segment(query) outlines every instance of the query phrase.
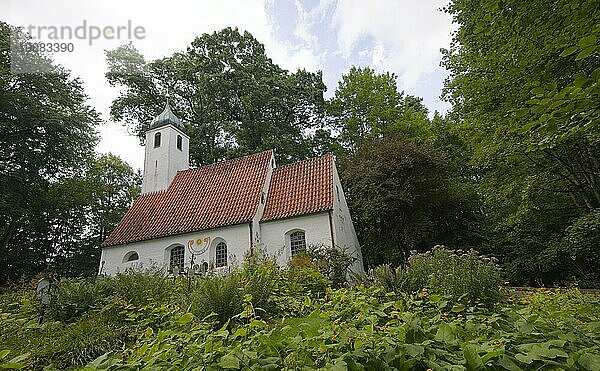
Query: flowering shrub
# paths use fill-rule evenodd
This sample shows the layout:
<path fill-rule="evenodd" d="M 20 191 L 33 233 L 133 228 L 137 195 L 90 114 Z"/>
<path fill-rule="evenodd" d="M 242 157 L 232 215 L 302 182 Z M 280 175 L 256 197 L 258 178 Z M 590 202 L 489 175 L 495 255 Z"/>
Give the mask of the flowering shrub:
<path fill-rule="evenodd" d="M 474 250 L 465 251 L 448 249 L 442 246 L 435 246 L 433 250 L 425 253 L 419 253 L 413 252 L 409 258 L 407 268 L 394 268 L 387 265 L 377 267 L 371 274 L 370 280 L 383 286 L 390 291 L 417 292 L 424 288 L 435 294 L 448 295 L 466 302 L 475 303 L 481 302 L 489 305 L 496 302 L 500 297 L 501 273 L 495 259 L 481 256 Z"/>

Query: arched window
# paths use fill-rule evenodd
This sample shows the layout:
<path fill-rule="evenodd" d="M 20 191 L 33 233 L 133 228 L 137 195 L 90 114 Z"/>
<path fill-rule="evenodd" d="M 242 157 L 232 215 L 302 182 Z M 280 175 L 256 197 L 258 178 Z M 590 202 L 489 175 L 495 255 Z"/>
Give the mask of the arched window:
<path fill-rule="evenodd" d="M 177 149 L 181 151 L 182 149 L 182 137 L 181 135 L 177 135 Z"/>
<path fill-rule="evenodd" d="M 225 242 L 219 242 L 216 247 L 215 254 L 215 267 L 217 268 L 227 266 L 227 246 Z"/>
<path fill-rule="evenodd" d="M 154 148 L 160 147 L 161 145 L 161 134 L 160 132 L 156 132 L 154 138 Z"/>
<path fill-rule="evenodd" d="M 179 272 L 182 272 L 184 267 L 184 247 L 180 245 L 174 247 L 170 250 L 170 254 L 169 271 L 172 271 L 175 266 L 177 266 L 179 270 Z"/>
<path fill-rule="evenodd" d="M 303 231 L 296 231 L 290 234 L 290 243 L 291 255 L 294 256 L 297 254 L 306 250 L 306 245 L 305 232 Z"/>
<path fill-rule="evenodd" d="M 139 256 L 137 252 L 133 251 L 131 251 L 124 255 L 123 261 L 124 263 L 126 262 L 130 262 L 134 261 L 139 260 Z"/>

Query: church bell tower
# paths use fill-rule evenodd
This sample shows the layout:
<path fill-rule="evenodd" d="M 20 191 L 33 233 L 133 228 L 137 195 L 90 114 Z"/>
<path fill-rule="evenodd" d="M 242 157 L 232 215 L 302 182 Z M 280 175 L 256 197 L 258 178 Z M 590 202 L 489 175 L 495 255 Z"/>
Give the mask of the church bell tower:
<path fill-rule="evenodd" d="M 189 168 L 189 138 L 183 131 L 184 127 L 182 121 L 173 113 L 168 101 L 162 113 L 155 118 L 151 123 L 146 133 L 145 157 L 144 164 L 144 171 L 142 185 L 142 193 L 154 192 L 163 190 L 169 187 L 178 170 L 184 170 Z"/>

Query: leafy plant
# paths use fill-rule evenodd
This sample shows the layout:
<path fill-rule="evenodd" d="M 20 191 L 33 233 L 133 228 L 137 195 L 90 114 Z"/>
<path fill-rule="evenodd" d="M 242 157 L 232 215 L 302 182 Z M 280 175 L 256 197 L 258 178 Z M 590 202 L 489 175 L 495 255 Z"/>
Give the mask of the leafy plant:
<path fill-rule="evenodd" d="M 125 272 L 99 281 L 99 285 L 104 286 L 106 291 L 119 297 L 130 303 L 140 307 L 150 302 L 157 303 L 167 303 L 173 294 L 173 285 L 169 278 L 165 276 L 164 272 L 157 268 L 140 271 L 129 270 Z"/>
<path fill-rule="evenodd" d="M 338 287 L 346 283 L 349 272 L 349 267 L 353 264 L 357 257 L 350 255 L 345 251 L 339 247 L 329 246 L 320 244 L 322 245 L 313 245 L 308 247 L 307 252 L 308 256 L 316 263 L 316 267 L 328 278 L 332 281 L 333 285 Z"/>
<path fill-rule="evenodd" d="M 237 369 L 241 368 L 258 369 L 442 369 L 470 370 L 483 369 L 536 369 L 553 368 L 594 370 L 598 368 L 600 341 L 597 329 L 599 303 L 584 296 L 574 302 L 571 296 L 560 298 L 567 303 L 587 302 L 595 309 L 589 317 L 574 313 L 574 327 L 556 332 L 554 323 L 544 317 L 537 306 L 511 306 L 492 311 L 483 308 L 452 304 L 449 296 L 427 294 L 419 297 L 390 293 L 380 288 L 359 286 L 349 289 L 329 290 L 326 298 L 321 301 L 308 316 L 287 319 L 270 324 L 250 316 L 247 321 L 238 323 L 231 328 L 222 327 L 215 332 L 205 323 L 197 323 L 190 315 L 168 321 L 168 329 L 155 332 L 147 330 L 131 348 L 126 360 L 118 353 L 109 353 L 88 364 L 87 370 L 103 369 L 111 366 L 120 368 L 175 368 L 183 370 L 202 368 Z M 561 310 L 556 306 L 548 306 L 548 314 Z M 548 293 L 540 293 L 541 301 Z"/>
<path fill-rule="evenodd" d="M 197 280 L 195 288 L 189 296 L 190 306 L 190 312 L 200 318 L 206 317 L 212 314 L 216 314 L 215 319 L 218 327 L 222 326 L 230 320 L 234 316 L 241 312 L 242 308 L 242 302 L 241 298 L 243 296 L 239 273 L 234 273 L 224 277 L 213 275 L 206 279 Z"/>
<path fill-rule="evenodd" d="M 280 275 L 279 268 L 276 263 L 268 259 L 258 261 L 249 261 L 244 264 L 240 273 L 240 282 L 242 286 L 243 294 L 250 295 L 252 304 L 256 309 L 264 315 L 272 311 L 273 304 L 272 297 L 274 290 L 279 284 Z"/>
<path fill-rule="evenodd" d="M 111 298 L 99 311 L 91 311 L 73 323 L 45 322 L 40 324 L 27 294 L 16 297 L 17 301 L 0 308 L 0 349 L 9 350 L 0 352 L 0 364 L 14 363 L 18 367 L 33 369 L 83 366 L 84 370 L 115 369 L 240 369 L 304 369 L 308 368 L 389 369 L 542 369 L 549 368 L 597 370 L 600 359 L 600 334 L 598 330 L 600 303 L 598 297 L 571 290 L 564 292 L 549 290 L 536 292 L 523 305 L 512 304 L 489 307 L 458 302 L 452 296 L 421 290 L 414 294 L 390 291 L 376 285 L 335 289 L 327 288 L 325 297 L 317 298 L 306 295 L 294 295 L 279 284 L 274 286 L 272 300 L 289 308 L 286 317 L 262 319 L 252 303 L 250 294 L 244 294 L 243 273 L 237 272 L 229 277 L 212 277 L 194 282 L 192 313 L 188 312 L 189 302 L 181 300 L 168 305 L 151 301 L 140 307 L 118 297 Z M 171 288 L 176 289 L 180 282 L 173 282 Z M 251 267 L 259 272 L 267 267 Z M 222 325 L 215 327 L 215 319 Z"/>
<path fill-rule="evenodd" d="M 65 322 L 70 322 L 75 320 L 95 309 L 100 309 L 105 302 L 107 294 L 104 287 L 90 279 L 62 279 L 58 284 L 56 294 L 52 295 L 50 302 L 47 309 L 48 315 L 53 319 Z"/>
<path fill-rule="evenodd" d="M 429 252 L 418 254 L 416 252 L 409 257 L 408 264 L 405 268 L 394 268 L 388 265 L 379 266 L 372 272 L 372 281 L 383 286 L 390 291 L 401 291 L 409 293 L 420 291 L 425 288 L 436 294 L 447 295 L 472 303 L 481 302 L 489 305 L 498 301 L 500 297 L 500 286 L 502 282 L 499 267 L 494 263 L 494 259 L 477 255 L 476 251 L 449 250 L 441 246 L 436 246 Z"/>

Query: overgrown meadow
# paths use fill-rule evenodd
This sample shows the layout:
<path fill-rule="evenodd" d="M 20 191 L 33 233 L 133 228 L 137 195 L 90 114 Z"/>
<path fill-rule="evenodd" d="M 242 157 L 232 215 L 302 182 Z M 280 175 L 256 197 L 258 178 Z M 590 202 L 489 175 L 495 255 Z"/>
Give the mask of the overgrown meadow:
<path fill-rule="evenodd" d="M 42 307 L 26 285 L 4 292 L 0 297 L 0 368 L 29 369 L 133 370 L 146 369 L 200 370 L 241 369 L 265 370 L 294 369 L 369 370 L 475 370 L 479 369 L 518 370 L 566 369 L 571 370 L 600 370 L 600 301 L 598 295 L 584 294 L 578 290 L 540 290 L 518 298 L 500 294 L 502 275 L 493 260 L 480 257 L 475 251 L 464 252 L 435 248 L 432 253 L 412 255 L 406 268 L 380 267 L 362 277 L 340 278 L 344 264 L 338 259 L 317 259 L 308 255 L 295 257 L 284 271 L 267 259 L 247 261 L 231 275 L 189 279 L 168 277 L 159 272 L 130 272 L 112 277 L 92 279 L 64 279 L 57 286 L 50 305 Z"/>

